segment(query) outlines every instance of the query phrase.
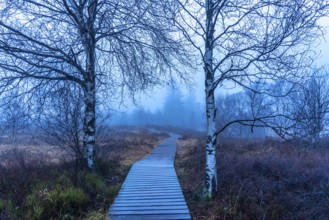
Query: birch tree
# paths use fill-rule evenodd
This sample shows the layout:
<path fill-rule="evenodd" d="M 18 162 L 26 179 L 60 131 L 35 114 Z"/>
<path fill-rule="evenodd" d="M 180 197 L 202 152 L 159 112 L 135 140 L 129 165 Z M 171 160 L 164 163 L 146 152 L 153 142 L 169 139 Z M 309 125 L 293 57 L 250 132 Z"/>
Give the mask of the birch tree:
<path fill-rule="evenodd" d="M 259 80 L 269 83 L 279 80 L 295 81 L 302 78 L 300 69 L 309 66 L 313 60 L 311 46 L 321 34 L 321 28 L 317 23 L 319 19 L 327 14 L 328 1 L 316 0 L 207 0 L 187 0 L 180 1 L 182 9 L 180 16 L 176 17 L 177 24 L 186 38 L 200 55 L 204 68 L 206 100 L 206 113 L 208 128 L 206 151 L 206 197 L 210 198 L 217 190 L 216 150 L 217 138 L 219 131 L 216 127 L 215 89 L 224 88 L 228 85 L 243 87 L 255 92 L 264 92 L 270 95 L 270 91 L 255 91 L 249 86 Z"/>
<path fill-rule="evenodd" d="M 20 1 L 0 2 L 1 19 L 0 24 L 0 90 L 3 94 L 15 87 L 19 87 L 22 94 L 26 94 L 31 97 L 36 94 L 44 94 L 52 91 L 55 85 L 63 81 L 67 81 L 75 84 L 80 87 L 83 92 L 84 105 L 83 146 L 86 151 L 85 155 L 86 163 L 91 170 L 94 166 L 95 154 L 96 115 L 95 110 L 97 95 L 105 90 L 106 97 L 116 97 L 127 92 L 133 95 L 137 91 L 146 89 L 150 86 L 166 82 L 172 75 L 173 71 L 183 77 L 181 69 L 176 68 L 176 64 L 183 62 L 186 52 L 180 42 L 172 34 L 174 26 L 170 23 L 176 6 L 168 1 L 142 1 L 138 0 L 120 1 L 92 0 L 34 0 Z"/>

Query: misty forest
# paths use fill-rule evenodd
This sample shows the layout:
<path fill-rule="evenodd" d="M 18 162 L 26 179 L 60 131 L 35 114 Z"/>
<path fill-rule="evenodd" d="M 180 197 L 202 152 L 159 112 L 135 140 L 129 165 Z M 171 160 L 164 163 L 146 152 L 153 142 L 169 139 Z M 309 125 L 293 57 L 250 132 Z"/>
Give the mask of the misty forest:
<path fill-rule="evenodd" d="M 247 220 L 262 219 L 329 219 L 329 83 L 328 42 L 329 0 L 54 0 L 0 0 L 0 220 L 74 219 L 94 220 L 107 219 L 220 219 Z"/>

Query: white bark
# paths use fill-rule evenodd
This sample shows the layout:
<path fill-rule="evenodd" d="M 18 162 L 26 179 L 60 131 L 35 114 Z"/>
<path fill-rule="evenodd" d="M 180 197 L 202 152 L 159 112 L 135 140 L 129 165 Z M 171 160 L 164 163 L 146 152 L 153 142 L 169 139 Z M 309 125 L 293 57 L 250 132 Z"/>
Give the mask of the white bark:
<path fill-rule="evenodd" d="M 87 11 L 79 7 L 77 1 L 69 0 L 69 4 L 73 11 L 76 16 L 79 29 L 80 33 L 80 37 L 85 51 L 85 55 L 86 69 L 84 76 L 84 86 L 85 106 L 84 129 L 84 139 L 83 143 L 85 151 L 85 156 L 88 168 L 94 169 L 95 161 L 95 154 L 96 114 L 95 110 L 96 100 L 95 90 L 96 84 L 95 62 L 96 52 L 95 53 L 96 42 L 95 37 L 96 33 L 94 29 L 95 15 L 98 12 L 96 11 L 97 5 L 97 1 L 93 0 L 88 0 L 84 6 L 87 7 Z"/>
<path fill-rule="evenodd" d="M 95 110 L 96 100 L 95 88 L 96 84 L 95 75 L 95 45 L 94 36 L 89 36 L 89 34 L 86 38 L 86 55 L 87 53 L 86 65 L 87 73 L 84 80 L 85 82 L 85 116 L 84 133 L 85 131 L 84 138 L 84 144 L 86 151 L 87 164 L 89 169 L 94 169 L 95 159 L 95 144 L 96 114 Z"/>
<path fill-rule="evenodd" d="M 85 110 L 84 131 L 84 144 L 86 156 L 87 164 L 88 168 L 92 169 L 94 168 L 95 160 L 95 123 L 96 119 L 95 114 L 95 92 L 94 87 L 91 87 L 87 86 L 86 85 L 87 89 L 85 96 Z"/>
<path fill-rule="evenodd" d="M 213 194 L 217 191 L 217 177 L 216 154 L 216 147 L 217 139 L 215 119 L 216 119 L 216 109 L 214 99 L 214 91 L 211 87 L 211 84 L 209 84 L 206 89 L 207 101 L 206 105 L 207 115 L 207 121 L 208 129 L 206 151 L 206 186 L 208 194 L 206 197 L 211 198 Z"/>
<path fill-rule="evenodd" d="M 214 83 L 213 56 L 213 43 L 214 39 L 213 34 L 214 34 L 213 11 L 213 4 L 212 0 L 205 0 L 206 16 L 206 40 L 205 45 L 204 62 L 205 66 L 204 68 L 205 72 L 206 102 L 207 126 L 208 133 L 207 137 L 206 156 L 206 181 L 207 197 L 211 198 L 213 194 L 217 191 L 217 180 L 216 157 L 216 145 L 217 139 L 215 119 L 216 119 L 216 109 L 214 93 L 215 86 Z"/>

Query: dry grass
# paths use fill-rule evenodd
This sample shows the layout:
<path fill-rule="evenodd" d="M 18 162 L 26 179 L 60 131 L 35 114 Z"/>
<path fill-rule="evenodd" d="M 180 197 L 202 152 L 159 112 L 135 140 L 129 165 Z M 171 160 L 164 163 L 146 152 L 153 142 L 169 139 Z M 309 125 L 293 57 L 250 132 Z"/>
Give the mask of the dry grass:
<path fill-rule="evenodd" d="M 71 156 L 67 155 L 66 151 L 55 146 L 47 145 L 48 144 L 38 146 L 34 145 L 15 145 L 5 144 L 7 145 L 2 144 L 0 147 L 0 165 L 7 166 L 14 166 L 17 158 L 24 159 L 28 163 L 32 163 L 37 157 L 37 159 L 49 164 L 59 164 L 63 162 L 63 161 L 72 160 Z"/>
<path fill-rule="evenodd" d="M 137 131 L 135 130 L 129 131 L 125 130 L 121 131 L 117 131 L 115 135 L 111 138 L 107 140 L 99 146 L 99 155 L 108 160 L 118 161 L 122 165 L 127 166 L 131 166 L 135 162 L 139 160 L 152 151 L 156 145 L 160 143 L 164 139 L 169 136 L 164 133 L 160 133 L 148 132 L 148 130 L 141 130 Z"/>
<path fill-rule="evenodd" d="M 254 142 L 231 140 L 225 140 L 218 147 L 218 158 L 217 156 L 219 189 L 218 193 L 210 203 L 199 200 L 198 193 L 203 183 L 205 162 L 204 149 L 205 138 L 186 137 L 180 141 L 176 161 L 177 172 L 180 179 L 185 197 L 194 219 L 269 219 L 326 219 L 329 215 L 329 149 L 307 149 L 274 140 L 269 140 Z"/>
<path fill-rule="evenodd" d="M 65 152 L 51 146 L 40 144 L 33 145 L 29 144 L 6 144 L 1 145 L 0 159 L 2 163 L 0 163 L 0 219 L 93 219 L 96 215 L 98 219 L 103 219 L 111 203 L 114 199 L 127 174 L 129 166 L 134 162 L 149 153 L 167 135 L 148 132 L 145 130 L 136 132 L 135 130 L 128 129 L 115 131 L 107 135 L 108 139 L 104 139 L 99 145 L 97 168 L 97 173 L 92 173 L 84 171 L 79 171 L 79 175 L 75 175 L 74 163 L 71 158 L 66 156 Z M 67 204 L 62 202 L 64 196 L 71 196 L 72 208 Z M 88 198 L 82 207 L 74 204 L 80 204 L 80 198 Z M 36 210 L 40 211 L 39 215 Z M 66 207 L 64 211 L 62 207 Z M 43 196 L 50 196 L 46 198 Z"/>
<path fill-rule="evenodd" d="M 157 133 L 151 132 L 146 129 L 138 129 L 134 127 L 130 127 L 111 131 L 112 133 L 107 136 L 108 138 L 102 140 L 98 145 L 98 156 L 107 160 L 116 161 L 125 166 L 132 166 L 130 165 L 152 151 L 155 146 L 165 138 L 168 135 L 164 133 Z M 48 164 L 58 164 L 70 161 L 74 158 L 70 151 L 58 146 L 50 145 L 43 141 L 41 137 L 38 139 L 33 138 L 33 142 L 29 137 L 24 136 L 24 141 L 21 137 L 19 142 L 10 142 L 8 137 L 0 142 L 0 165 L 4 165 L 8 166 L 15 165 L 17 158 L 23 159 L 27 163 L 33 162 L 36 159 Z"/>
<path fill-rule="evenodd" d="M 183 187 L 184 194 L 188 194 L 196 191 L 201 184 L 200 179 L 204 179 L 204 171 L 203 167 L 204 163 L 203 153 L 198 149 L 202 148 L 203 143 L 202 139 L 191 136 L 183 136 L 177 143 L 178 147 L 175 162 L 175 167 L 180 179 L 183 185 L 182 189 Z"/>

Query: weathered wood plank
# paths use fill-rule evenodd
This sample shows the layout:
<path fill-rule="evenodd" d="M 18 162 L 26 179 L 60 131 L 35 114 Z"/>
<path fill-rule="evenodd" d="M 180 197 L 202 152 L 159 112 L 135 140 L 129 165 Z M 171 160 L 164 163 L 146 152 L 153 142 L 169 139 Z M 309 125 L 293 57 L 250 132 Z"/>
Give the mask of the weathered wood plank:
<path fill-rule="evenodd" d="M 169 177 L 169 175 L 164 176 L 165 174 L 164 172 L 163 176 L 159 175 L 150 175 L 149 173 L 149 175 L 143 172 L 141 172 L 134 176 L 130 176 L 126 178 L 128 179 L 132 179 L 136 180 L 143 179 L 153 179 L 151 178 L 164 179 L 175 180 L 176 174 L 172 173 Z M 139 175 L 143 175 L 142 177 Z"/>
<path fill-rule="evenodd" d="M 186 204 L 185 200 L 164 201 L 157 200 L 150 200 L 152 201 L 143 202 L 139 203 L 138 201 L 133 202 L 129 202 L 119 201 L 114 205 L 111 206 L 110 212 L 115 211 L 115 208 L 118 207 L 150 207 L 155 206 L 153 207 L 169 206 L 173 207 L 176 206 L 178 207 L 183 206 L 187 207 Z M 184 203 L 185 201 L 185 205 Z"/>
<path fill-rule="evenodd" d="M 145 207 L 146 205 L 151 207 L 154 206 L 186 206 L 186 205 L 185 201 L 174 201 L 169 204 L 168 202 L 164 202 L 158 201 L 160 202 L 155 202 L 149 203 L 149 202 L 131 203 L 120 203 L 112 204 L 111 208 L 112 207 L 127 207 L 125 206 L 134 207 Z"/>
<path fill-rule="evenodd" d="M 189 211 L 186 209 L 175 210 L 173 209 L 170 209 L 166 210 L 128 210 L 122 211 L 116 210 L 112 210 L 111 214 L 114 215 L 149 215 L 170 214 L 189 214 Z"/>
<path fill-rule="evenodd" d="M 134 215 L 114 216 L 116 215 L 109 216 L 109 219 L 112 220 L 169 220 L 178 219 L 182 220 L 187 219 L 191 219 L 191 218 L 189 214 L 169 214 L 163 215 L 165 214 L 159 215 L 138 215 L 134 214 Z"/>
<path fill-rule="evenodd" d="M 165 190 L 161 189 L 146 189 L 142 190 L 138 189 L 140 190 L 132 189 L 124 189 L 123 188 L 122 193 L 124 192 L 125 194 L 129 194 L 133 195 L 136 194 L 136 195 L 148 193 L 149 194 L 155 194 L 162 193 L 169 194 L 176 193 L 181 194 L 181 192 L 175 189 L 169 189 Z"/>
<path fill-rule="evenodd" d="M 173 164 L 176 151 L 176 141 L 178 137 L 177 135 L 172 135 L 172 136 L 159 145 L 148 155 L 141 160 L 137 162 L 132 166 L 120 191 L 114 202 L 109 210 L 108 219 L 132 219 L 136 220 L 141 219 L 191 219 L 188 208 L 185 201 Z"/>
<path fill-rule="evenodd" d="M 159 191 L 155 192 L 150 191 L 136 192 L 131 192 L 123 191 L 121 195 L 119 196 L 126 197 L 133 197 L 138 196 L 138 197 L 147 195 L 156 196 L 154 197 L 159 196 L 163 196 L 163 192 Z M 179 197 L 183 195 L 182 194 L 181 192 L 168 192 L 168 191 L 164 194 L 167 195 Z"/>
<path fill-rule="evenodd" d="M 146 196 L 141 197 L 135 196 L 137 197 L 123 197 L 122 196 L 121 201 L 132 200 L 136 200 L 138 201 L 139 199 L 148 200 L 155 201 L 153 200 L 157 200 L 168 199 L 166 200 L 175 199 L 179 199 L 184 200 L 184 197 L 170 196 L 154 196 L 154 197 L 146 195 Z"/>
<path fill-rule="evenodd" d="M 147 206 L 149 207 L 143 206 L 138 206 L 120 207 L 116 207 L 116 211 L 143 211 L 160 210 L 186 210 L 187 208 L 187 207 L 183 205 L 181 206 L 172 206 L 165 205 L 161 206 Z M 113 214 L 115 214 L 114 212 Z"/>
<path fill-rule="evenodd" d="M 122 188 L 120 189 L 125 190 L 130 190 L 128 189 L 135 190 L 148 190 L 146 189 L 153 190 L 159 190 L 157 189 L 166 190 L 170 190 L 175 189 L 175 187 L 171 187 L 155 186 L 122 186 Z"/>
<path fill-rule="evenodd" d="M 129 199 L 131 200 L 124 199 L 120 199 L 120 198 L 115 201 L 115 203 L 129 204 L 127 203 L 133 204 L 137 204 L 142 202 L 143 201 L 147 206 L 147 202 L 149 204 L 163 202 L 161 203 L 166 203 L 181 202 L 185 202 L 184 198 L 172 199 L 140 199 Z"/>
<path fill-rule="evenodd" d="M 151 203 L 147 202 L 148 203 L 143 202 L 137 203 L 117 203 L 112 205 L 112 208 L 116 207 L 118 208 L 122 208 L 122 207 L 126 208 L 133 207 L 151 207 L 156 206 L 154 207 L 160 206 L 178 206 L 176 207 L 185 206 L 186 208 L 186 204 L 185 201 L 181 201 L 179 202 L 172 202 L 168 205 L 168 202 L 155 202 Z"/>

